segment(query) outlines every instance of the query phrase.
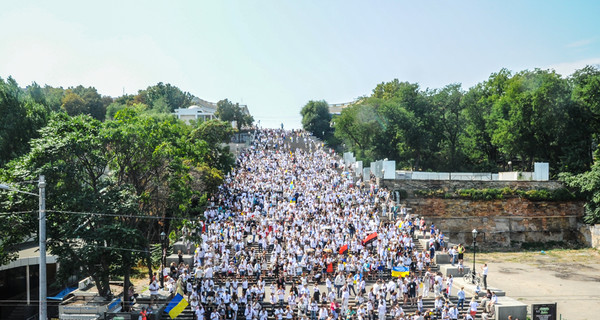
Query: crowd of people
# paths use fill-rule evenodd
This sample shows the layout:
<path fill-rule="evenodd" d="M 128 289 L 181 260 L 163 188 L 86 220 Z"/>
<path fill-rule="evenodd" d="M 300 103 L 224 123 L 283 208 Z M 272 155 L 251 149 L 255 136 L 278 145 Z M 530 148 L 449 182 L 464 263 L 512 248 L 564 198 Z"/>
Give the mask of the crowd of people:
<path fill-rule="evenodd" d="M 469 312 L 463 314 L 464 291 L 462 304 L 456 305 L 449 300 L 453 279 L 431 271 L 434 255 L 444 248 L 444 236 L 436 226 L 427 224 L 423 218 L 411 216 L 403 207 L 398 207 L 387 189 L 378 187 L 370 177 L 359 177 L 330 150 L 315 142 L 305 131 L 257 130 L 250 146 L 239 155 L 235 168 L 225 179 L 210 209 L 205 212 L 205 221 L 200 227 L 202 242 L 190 245 L 194 253 L 193 264 L 180 263 L 164 269 L 167 286 L 172 292 L 179 291 L 185 294 L 199 320 L 237 319 L 242 313 L 245 319 L 400 319 L 404 320 L 441 319 L 472 319 Z M 415 233 L 432 234 L 427 248 L 419 251 L 413 240 Z M 390 277 L 390 269 L 398 266 L 406 267 L 409 272 L 405 277 Z M 434 308 L 424 310 L 423 299 L 435 298 Z M 451 255 L 462 256 L 462 252 L 450 251 Z"/>

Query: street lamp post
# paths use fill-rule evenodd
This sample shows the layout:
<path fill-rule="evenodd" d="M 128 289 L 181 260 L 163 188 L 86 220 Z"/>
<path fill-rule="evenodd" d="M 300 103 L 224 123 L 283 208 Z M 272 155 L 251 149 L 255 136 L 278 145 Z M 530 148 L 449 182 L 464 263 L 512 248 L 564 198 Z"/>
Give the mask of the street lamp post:
<path fill-rule="evenodd" d="M 473 275 L 472 279 L 472 283 L 475 284 L 476 272 L 475 268 L 476 248 L 476 238 L 478 233 L 479 232 L 475 229 L 472 230 L 473 240 L 473 267 L 472 271 Z"/>
<path fill-rule="evenodd" d="M 46 184 L 44 175 L 40 175 L 38 183 L 39 194 L 19 190 L 7 185 L 0 184 L 0 189 L 3 189 L 39 197 L 39 232 L 38 236 L 39 240 L 39 316 L 39 320 L 47 320 L 47 294 L 46 251 L 46 220 L 45 197 L 45 190 Z"/>
<path fill-rule="evenodd" d="M 166 252 L 165 245 L 165 241 L 166 235 L 164 231 L 162 231 L 160 235 L 161 243 L 161 265 L 162 267 L 159 273 L 160 279 L 161 288 L 164 288 L 164 269 L 166 268 L 165 261 Z"/>

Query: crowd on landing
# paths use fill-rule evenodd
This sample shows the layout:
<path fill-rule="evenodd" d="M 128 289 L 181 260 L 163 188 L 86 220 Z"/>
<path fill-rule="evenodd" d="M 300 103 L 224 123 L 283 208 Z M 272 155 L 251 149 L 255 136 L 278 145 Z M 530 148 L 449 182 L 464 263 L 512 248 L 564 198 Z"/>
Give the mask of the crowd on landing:
<path fill-rule="evenodd" d="M 433 257 L 444 245 L 444 235 L 433 225 L 428 225 L 423 218 L 413 217 L 393 201 L 390 192 L 363 178 L 356 180 L 354 172 L 335 157 L 335 153 L 314 142 L 305 131 L 258 130 L 250 147 L 238 157 L 236 167 L 226 178 L 211 208 L 205 212 L 205 221 L 200 227 L 202 242 L 189 244 L 194 253 L 193 265 L 184 264 L 183 259 L 162 271 L 170 292 L 180 291 L 185 294 L 198 319 L 236 319 L 242 314 L 245 319 L 400 319 L 404 320 L 441 319 L 473 319 L 470 312 L 463 313 L 465 294 L 458 292 L 459 304 L 449 303 L 453 279 L 431 271 Z M 428 249 L 417 250 L 413 238 L 415 233 L 432 234 Z M 404 265 L 410 272 L 406 277 L 389 277 L 391 268 Z M 423 299 L 430 297 L 436 299 L 433 308 L 424 310 Z M 478 304 L 474 299 L 467 307 L 468 311 L 477 310 Z M 414 311 L 406 313 L 403 307 Z"/>

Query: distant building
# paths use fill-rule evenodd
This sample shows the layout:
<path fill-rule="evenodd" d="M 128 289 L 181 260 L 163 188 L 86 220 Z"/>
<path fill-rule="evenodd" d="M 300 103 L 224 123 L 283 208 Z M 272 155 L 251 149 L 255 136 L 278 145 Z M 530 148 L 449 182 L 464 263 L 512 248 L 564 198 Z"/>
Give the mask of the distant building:
<path fill-rule="evenodd" d="M 328 104 L 329 109 L 329 113 L 332 115 L 340 115 L 342 111 L 342 110 L 355 104 L 361 101 L 361 99 L 356 100 L 351 102 L 340 103 L 334 104 Z"/>
<path fill-rule="evenodd" d="M 199 98 L 194 98 L 192 101 L 194 104 L 186 108 L 179 108 L 175 110 L 174 114 L 180 119 L 188 123 L 192 120 L 196 120 L 206 121 L 208 120 L 217 119 L 215 114 L 217 109 L 217 104 L 212 102 L 207 101 Z M 247 115 L 250 115 L 247 105 L 239 105 L 243 113 Z"/>
<path fill-rule="evenodd" d="M 192 120 L 198 120 L 205 121 L 209 120 L 216 119 L 215 113 L 217 109 L 216 103 L 209 102 L 198 98 L 195 98 L 193 101 L 194 105 L 186 108 L 179 108 L 175 110 L 174 114 L 180 119 L 188 123 Z"/>

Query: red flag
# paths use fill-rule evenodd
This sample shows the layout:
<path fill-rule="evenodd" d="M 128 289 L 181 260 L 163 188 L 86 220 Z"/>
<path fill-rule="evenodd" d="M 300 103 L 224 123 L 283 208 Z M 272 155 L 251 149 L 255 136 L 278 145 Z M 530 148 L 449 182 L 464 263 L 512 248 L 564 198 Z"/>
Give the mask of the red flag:
<path fill-rule="evenodd" d="M 366 245 L 370 243 L 376 239 L 378 235 L 376 234 L 378 233 L 374 232 L 367 236 L 363 241 L 363 245 Z"/>
<path fill-rule="evenodd" d="M 333 273 L 333 264 L 331 263 L 327 265 L 327 273 Z"/>
<path fill-rule="evenodd" d="M 345 245 L 340 247 L 339 252 L 337 252 L 341 255 L 347 252 L 348 250 L 348 246 L 347 244 Z"/>

